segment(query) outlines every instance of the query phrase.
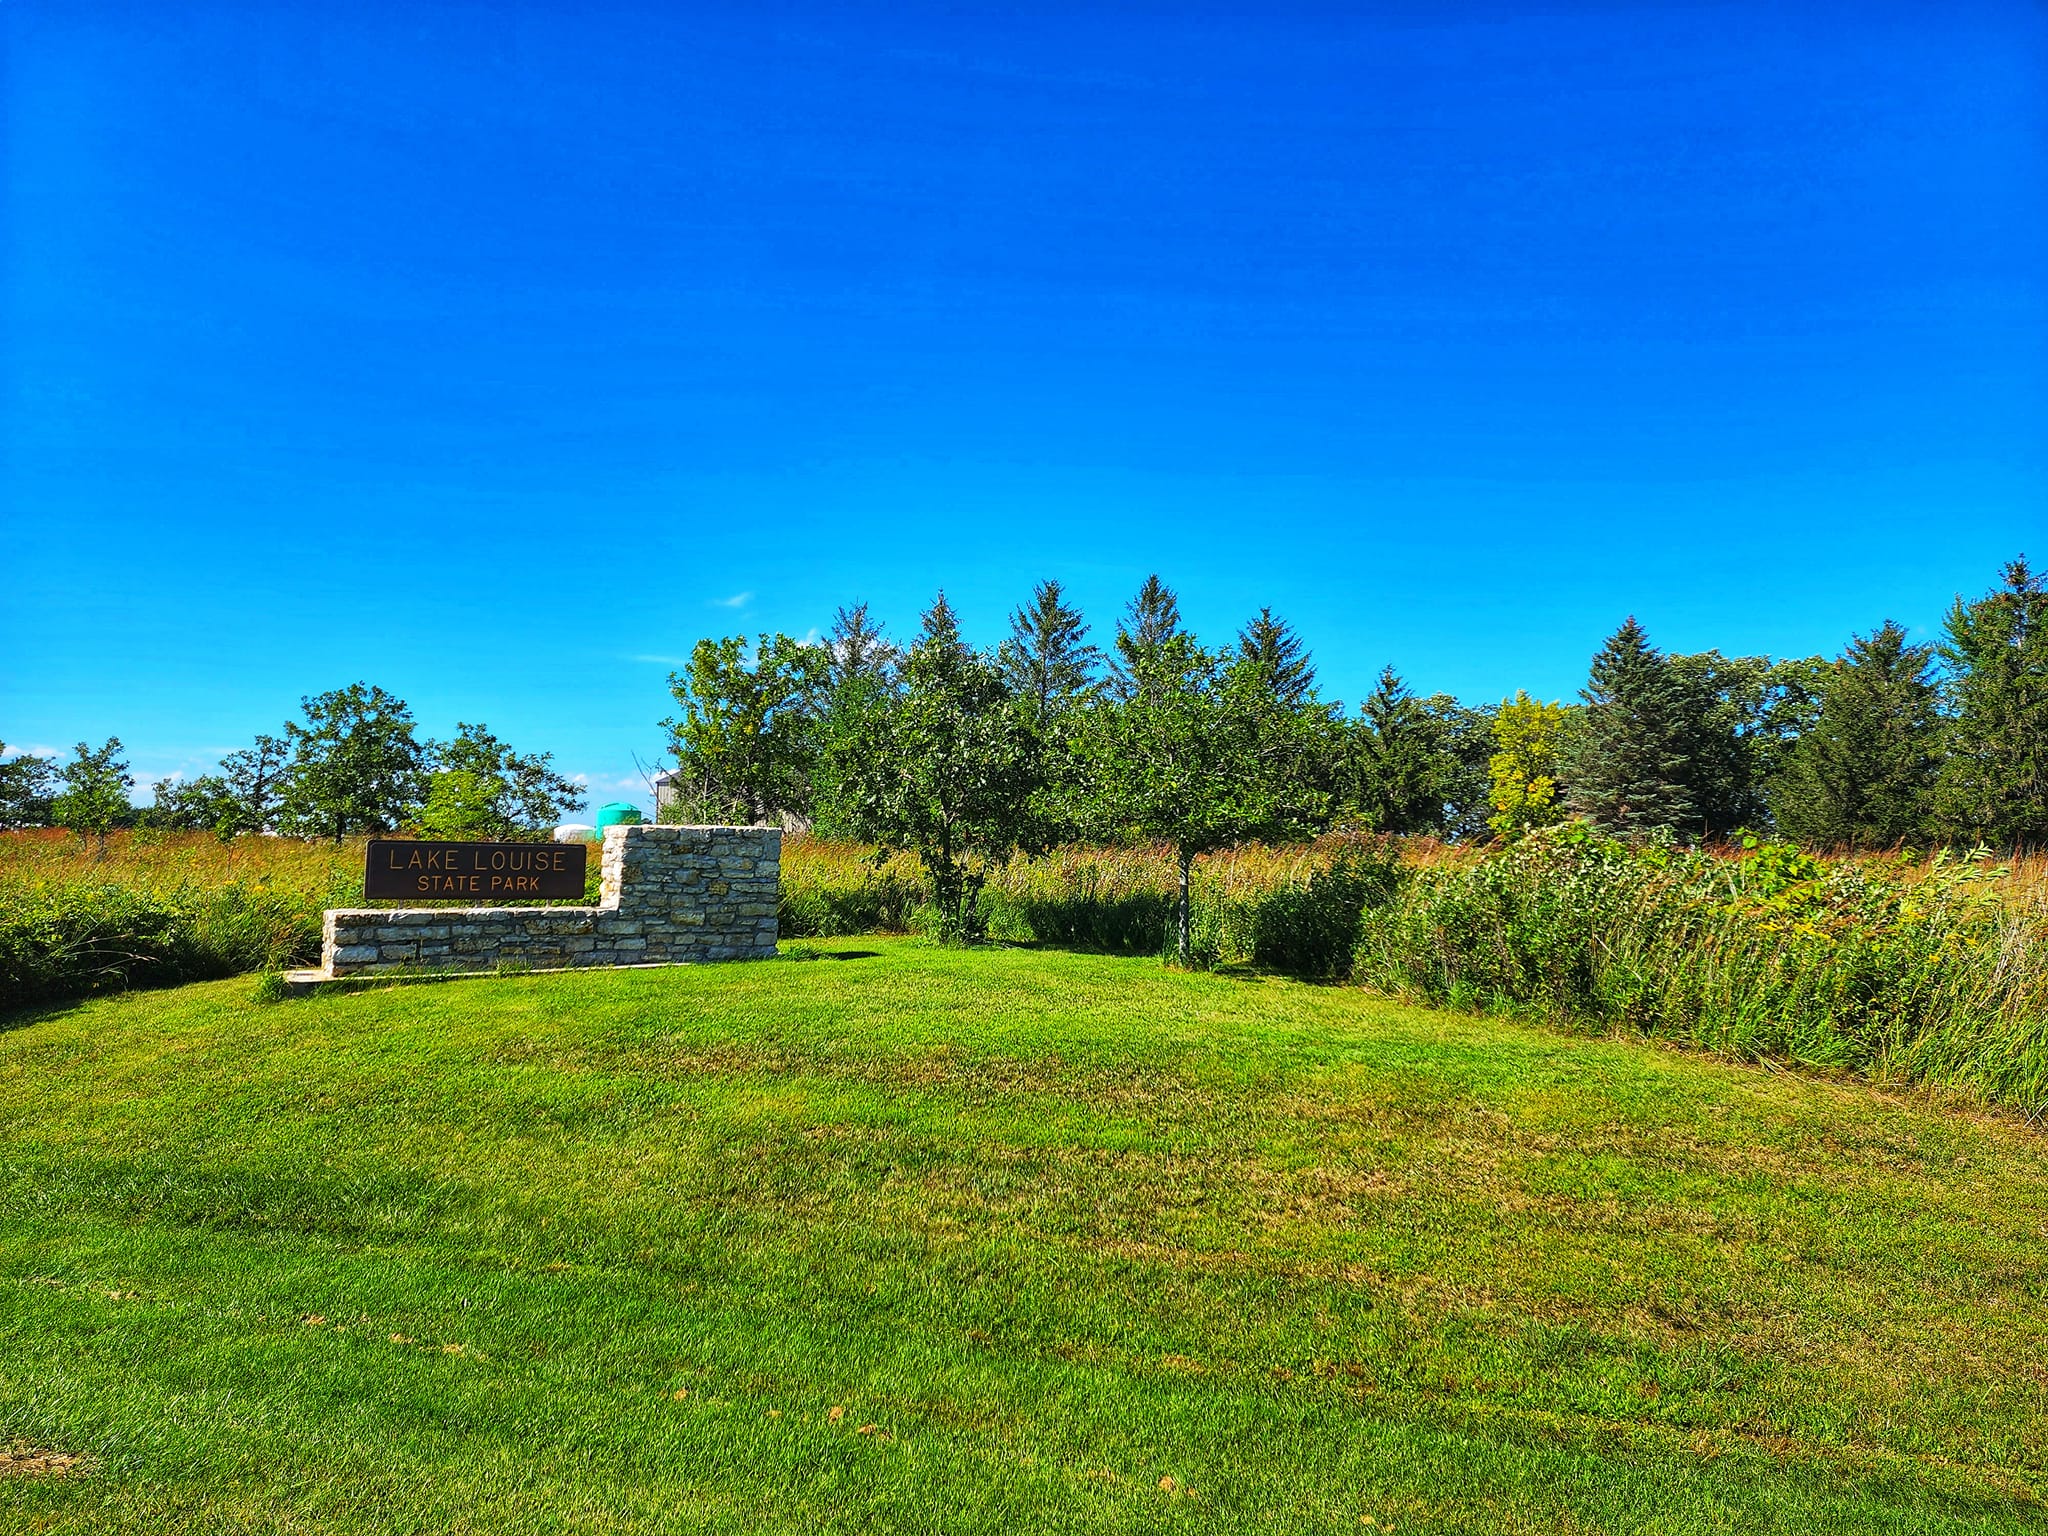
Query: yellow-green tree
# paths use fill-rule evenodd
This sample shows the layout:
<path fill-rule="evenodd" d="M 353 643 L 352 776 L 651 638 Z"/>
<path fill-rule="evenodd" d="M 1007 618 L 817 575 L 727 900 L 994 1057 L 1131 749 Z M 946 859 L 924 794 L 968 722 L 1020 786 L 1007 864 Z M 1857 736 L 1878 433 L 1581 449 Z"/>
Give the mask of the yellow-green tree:
<path fill-rule="evenodd" d="M 1561 704 L 1534 700 L 1523 689 L 1510 701 L 1503 702 L 1493 729 L 1498 750 L 1489 759 L 1491 816 L 1488 824 L 1504 837 L 1513 838 L 1534 827 L 1555 823 L 1565 817 L 1556 782 L 1566 714 Z"/>

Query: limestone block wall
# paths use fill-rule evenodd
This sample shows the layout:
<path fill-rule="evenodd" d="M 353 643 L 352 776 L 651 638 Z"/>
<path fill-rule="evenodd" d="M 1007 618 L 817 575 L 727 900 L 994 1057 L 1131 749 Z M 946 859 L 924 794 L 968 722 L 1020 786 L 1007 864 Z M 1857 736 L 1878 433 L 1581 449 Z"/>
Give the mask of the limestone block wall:
<path fill-rule="evenodd" d="M 598 906 L 329 910 L 325 915 L 322 970 L 335 977 L 408 970 L 488 971 L 502 967 L 539 969 L 745 959 L 772 956 L 776 949 L 781 831 L 775 828 L 632 825 L 605 829 Z"/>

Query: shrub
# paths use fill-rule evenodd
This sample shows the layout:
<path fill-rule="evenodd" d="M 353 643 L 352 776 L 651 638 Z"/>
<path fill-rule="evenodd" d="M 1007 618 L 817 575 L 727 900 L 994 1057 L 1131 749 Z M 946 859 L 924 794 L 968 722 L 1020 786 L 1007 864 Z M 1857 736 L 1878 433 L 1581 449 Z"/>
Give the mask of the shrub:
<path fill-rule="evenodd" d="M 2006 871 L 1980 858 L 1822 862 L 1785 845 L 1756 843 L 1737 859 L 1654 846 L 1637 852 L 1574 827 L 1542 832 L 1475 866 L 1416 871 L 1389 904 L 1366 911 L 1354 974 L 1379 990 L 1454 1007 L 1522 1012 L 1569 1026 L 1628 1029 L 1750 1059 L 1773 1058 L 1906 1080 L 1938 1080 L 2032 1110 L 2048 1105 L 2048 907 L 2037 893 L 2011 890 Z"/>
<path fill-rule="evenodd" d="M 217 978 L 317 959 L 320 938 L 319 918 L 294 896 L 233 886 L 205 893 L 189 889 L 166 893 L 113 884 L 76 884 L 14 889 L 0 916 L 0 1008 L 124 988 Z"/>

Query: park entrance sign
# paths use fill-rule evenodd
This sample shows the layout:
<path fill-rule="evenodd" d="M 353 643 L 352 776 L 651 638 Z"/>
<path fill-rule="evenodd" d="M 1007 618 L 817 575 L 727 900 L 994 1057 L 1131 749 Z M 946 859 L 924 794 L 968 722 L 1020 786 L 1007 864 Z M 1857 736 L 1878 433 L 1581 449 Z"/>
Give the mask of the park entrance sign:
<path fill-rule="evenodd" d="M 578 899 L 584 897 L 587 848 L 585 844 L 369 840 L 366 856 L 365 895 L 368 900 L 463 899 L 490 902 Z"/>
<path fill-rule="evenodd" d="M 370 899 L 445 904 L 330 910 L 325 913 L 322 967 L 286 978 L 309 985 L 345 977 L 410 972 L 478 972 L 672 964 L 773 957 L 777 949 L 781 830 L 767 827 L 619 825 L 604 830 L 598 902 L 584 905 L 584 848 L 578 845 L 371 841 L 365 883 Z M 565 896 L 575 905 L 536 905 Z"/>

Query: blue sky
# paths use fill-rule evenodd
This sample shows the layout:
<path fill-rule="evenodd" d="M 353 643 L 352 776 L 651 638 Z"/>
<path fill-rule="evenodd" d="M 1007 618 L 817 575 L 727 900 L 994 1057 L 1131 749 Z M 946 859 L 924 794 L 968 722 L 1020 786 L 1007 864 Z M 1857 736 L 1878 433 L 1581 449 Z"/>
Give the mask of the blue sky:
<path fill-rule="evenodd" d="M 1402 5 L 1352 8 L 984 7 L 117 6 L 16 1 L 0 11 L 5 78 L 0 227 L 0 737 L 19 749 L 121 735 L 142 777 L 197 770 L 292 713 L 301 694 L 365 678 L 407 697 L 430 735 L 476 719 L 614 793 L 659 752 L 670 664 L 702 634 L 822 628 L 838 603 L 866 598 L 903 634 L 941 585 L 984 643 L 1039 576 L 1059 576 L 1104 631 L 1147 572 L 1163 573 L 1198 632 L 1218 640 L 1270 603 L 1309 640 L 1329 694 L 1355 701 L 1389 660 L 1425 692 L 1570 695 L 1600 639 L 1632 611 L 1666 647 L 1804 655 L 1893 616 L 1924 634 L 2021 549 L 2048 560 L 2048 10 L 2033 3 Z"/>

